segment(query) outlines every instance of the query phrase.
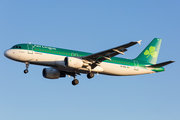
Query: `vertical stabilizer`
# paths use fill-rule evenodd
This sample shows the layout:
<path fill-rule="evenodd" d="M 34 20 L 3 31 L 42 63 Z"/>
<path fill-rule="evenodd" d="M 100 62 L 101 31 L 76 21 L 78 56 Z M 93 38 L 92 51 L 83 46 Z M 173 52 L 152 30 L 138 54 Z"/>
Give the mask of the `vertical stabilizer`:
<path fill-rule="evenodd" d="M 151 42 L 141 53 L 135 60 L 145 63 L 154 64 L 156 64 L 160 48 L 162 39 L 156 38 L 154 38 Z"/>

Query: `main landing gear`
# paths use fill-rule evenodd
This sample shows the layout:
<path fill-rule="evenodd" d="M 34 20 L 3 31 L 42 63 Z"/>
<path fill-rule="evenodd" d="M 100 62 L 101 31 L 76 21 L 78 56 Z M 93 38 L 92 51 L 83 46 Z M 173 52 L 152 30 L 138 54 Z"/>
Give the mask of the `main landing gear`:
<path fill-rule="evenodd" d="M 75 72 L 73 76 L 74 78 L 73 82 L 72 80 L 72 85 L 74 85 L 74 86 L 78 84 L 79 82 L 77 78 L 76 80 L 76 75 Z"/>
<path fill-rule="evenodd" d="M 87 76 L 88 79 L 90 79 L 94 77 L 94 73 L 88 73 Z"/>
<path fill-rule="evenodd" d="M 74 86 L 78 84 L 80 82 L 76 79 L 75 78 L 72 82 L 72 86 L 73 84 Z"/>
<path fill-rule="evenodd" d="M 73 82 L 72 80 L 72 85 L 74 85 L 74 86 L 78 84 L 79 84 L 79 80 L 75 78 L 77 77 L 75 77 L 76 75 L 73 76 L 74 78 Z M 88 73 L 87 76 L 88 79 L 90 79 L 94 77 L 94 73 Z"/>
<path fill-rule="evenodd" d="M 28 71 L 29 63 L 27 62 L 25 62 L 26 66 L 26 69 L 24 71 L 25 74 L 29 72 Z"/>

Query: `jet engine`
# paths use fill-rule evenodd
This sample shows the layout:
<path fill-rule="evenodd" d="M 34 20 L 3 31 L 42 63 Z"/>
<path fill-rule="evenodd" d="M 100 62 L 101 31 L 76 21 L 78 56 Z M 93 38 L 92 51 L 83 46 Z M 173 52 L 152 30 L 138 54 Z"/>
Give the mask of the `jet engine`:
<path fill-rule="evenodd" d="M 58 79 L 60 77 L 64 77 L 67 75 L 62 73 L 58 70 L 53 68 L 44 68 L 42 74 L 43 72 L 43 76 L 44 78 L 53 79 Z"/>
<path fill-rule="evenodd" d="M 84 65 L 84 64 L 82 59 L 73 57 L 66 57 L 64 60 L 64 62 L 66 67 L 77 68 L 75 69 L 80 68 Z"/>

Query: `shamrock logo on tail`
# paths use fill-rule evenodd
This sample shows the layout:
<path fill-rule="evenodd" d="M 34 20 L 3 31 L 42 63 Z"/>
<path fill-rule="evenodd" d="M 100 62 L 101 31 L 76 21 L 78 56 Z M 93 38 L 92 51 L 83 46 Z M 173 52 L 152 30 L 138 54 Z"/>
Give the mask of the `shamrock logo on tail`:
<path fill-rule="evenodd" d="M 147 55 L 146 59 L 147 58 L 151 55 L 154 59 L 155 58 L 159 55 L 158 54 L 155 50 L 157 49 L 153 46 L 149 47 L 149 50 L 146 50 L 144 53 L 144 55 Z"/>

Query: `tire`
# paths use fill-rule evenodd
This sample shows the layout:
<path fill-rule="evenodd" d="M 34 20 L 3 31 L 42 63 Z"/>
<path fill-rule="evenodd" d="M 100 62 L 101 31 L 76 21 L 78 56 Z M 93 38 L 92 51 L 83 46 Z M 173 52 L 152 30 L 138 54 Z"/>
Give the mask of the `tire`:
<path fill-rule="evenodd" d="M 29 72 L 28 71 L 26 68 L 24 71 L 25 74 Z"/>
<path fill-rule="evenodd" d="M 75 79 L 72 81 L 72 85 L 74 85 L 74 86 L 80 83 L 79 82 L 77 79 Z"/>
<path fill-rule="evenodd" d="M 94 77 L 94 73 L 88 73 L 87 76 L 88 79 L 90 79 Z"/>

